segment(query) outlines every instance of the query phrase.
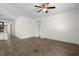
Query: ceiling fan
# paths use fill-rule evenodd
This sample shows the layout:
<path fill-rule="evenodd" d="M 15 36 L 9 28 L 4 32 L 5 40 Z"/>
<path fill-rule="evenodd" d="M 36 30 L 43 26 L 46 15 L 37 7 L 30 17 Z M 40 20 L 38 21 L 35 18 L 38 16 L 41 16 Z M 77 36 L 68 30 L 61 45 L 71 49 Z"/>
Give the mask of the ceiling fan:
<path fill-rule="evenodd" d="M 48 13 L 48 9 L 55 9 L 57 7 L 53 6 L 54 7 L 50 6 L 52 7 L 47 6 L 50 4 L 48 3 L 43 3 L 41 6 L 35 5 L 35 7 L 42 8 L 36 12 L 40 12 L 43 11 L 47 13 Z"/>

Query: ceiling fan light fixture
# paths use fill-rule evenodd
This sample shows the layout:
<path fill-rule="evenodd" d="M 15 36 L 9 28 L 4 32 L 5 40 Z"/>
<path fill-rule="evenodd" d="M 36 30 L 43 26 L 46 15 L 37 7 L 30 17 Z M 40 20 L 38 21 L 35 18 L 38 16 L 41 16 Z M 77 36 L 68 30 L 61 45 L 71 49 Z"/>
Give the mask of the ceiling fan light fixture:
<path fill-rule="evenodd" d="M 40 6 L 36 5 L 34 6 L 39 8 L 41 9 L 36 12 L 40 12 L 43 11 L 47 13 L 48 13 L 48 9 L 55 9 L 55 6 L 49 6 L 51 7 L 47 6 L 50 4 L 49 3 L 44 3 Z"/>
<path fill-rule="evenodd" d="M 42 11 L 47 11 L 47 8 L 43 8 Z"/>

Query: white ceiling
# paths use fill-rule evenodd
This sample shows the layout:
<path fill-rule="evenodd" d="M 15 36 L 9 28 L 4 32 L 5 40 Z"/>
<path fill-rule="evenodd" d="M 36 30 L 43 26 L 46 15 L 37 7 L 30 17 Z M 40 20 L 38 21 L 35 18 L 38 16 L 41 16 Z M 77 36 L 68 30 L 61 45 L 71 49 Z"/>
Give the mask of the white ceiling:
<path fill-rule="evenodd" d="M 77 8 L 79 5 L 78 3 L 56 3 L 52 4 L 52 3 L 48 5 L 51 6 L 56 6 L 56 9 L 52 10 L 54 9 L 49 10 L 49 14 L 48 12 L 47 14 L 43 12 L 38 13 L 35 11 L 39 9 L 33 6 L 37 5 L 41 5 L 38 3 L 0 3 L 0 14 L 3 14 L 11 17 L 15 17 L 24 16 L 29 17 L 34 19 L 42 17 L 46 17 L 51 15 L 60 13 L 70 11 Z"/>

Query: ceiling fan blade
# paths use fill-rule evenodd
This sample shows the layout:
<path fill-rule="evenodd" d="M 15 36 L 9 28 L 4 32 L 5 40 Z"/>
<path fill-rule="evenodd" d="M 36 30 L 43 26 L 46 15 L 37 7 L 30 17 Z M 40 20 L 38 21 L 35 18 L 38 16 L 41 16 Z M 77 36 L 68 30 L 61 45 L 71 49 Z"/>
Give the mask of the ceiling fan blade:
<path fill-rule="evenodd" d="M 41 6 L 34 5 L 36 6 L 34 7 L 38 7 L 41 8 Z"/>
<path fill-rule="evenodd" d="M 55 7 L 48 7 L 48 9 L 55 9 L 57 7 L 53 6 Z"/>
<path fill-rule="evenodd" d="M 38 12 L 42 11 L 42 9 L 38 10 L 40 11 L 36 11 Z"/>

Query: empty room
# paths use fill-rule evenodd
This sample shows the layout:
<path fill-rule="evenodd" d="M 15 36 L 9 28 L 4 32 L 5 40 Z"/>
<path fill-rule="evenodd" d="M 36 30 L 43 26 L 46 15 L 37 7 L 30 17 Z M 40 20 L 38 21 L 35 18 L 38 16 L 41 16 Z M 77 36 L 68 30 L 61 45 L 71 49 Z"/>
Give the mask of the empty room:
<path fill-rule="evenodd" d="M 79 56 L 79 3 L 0 3 L 0 56 Z"/>

